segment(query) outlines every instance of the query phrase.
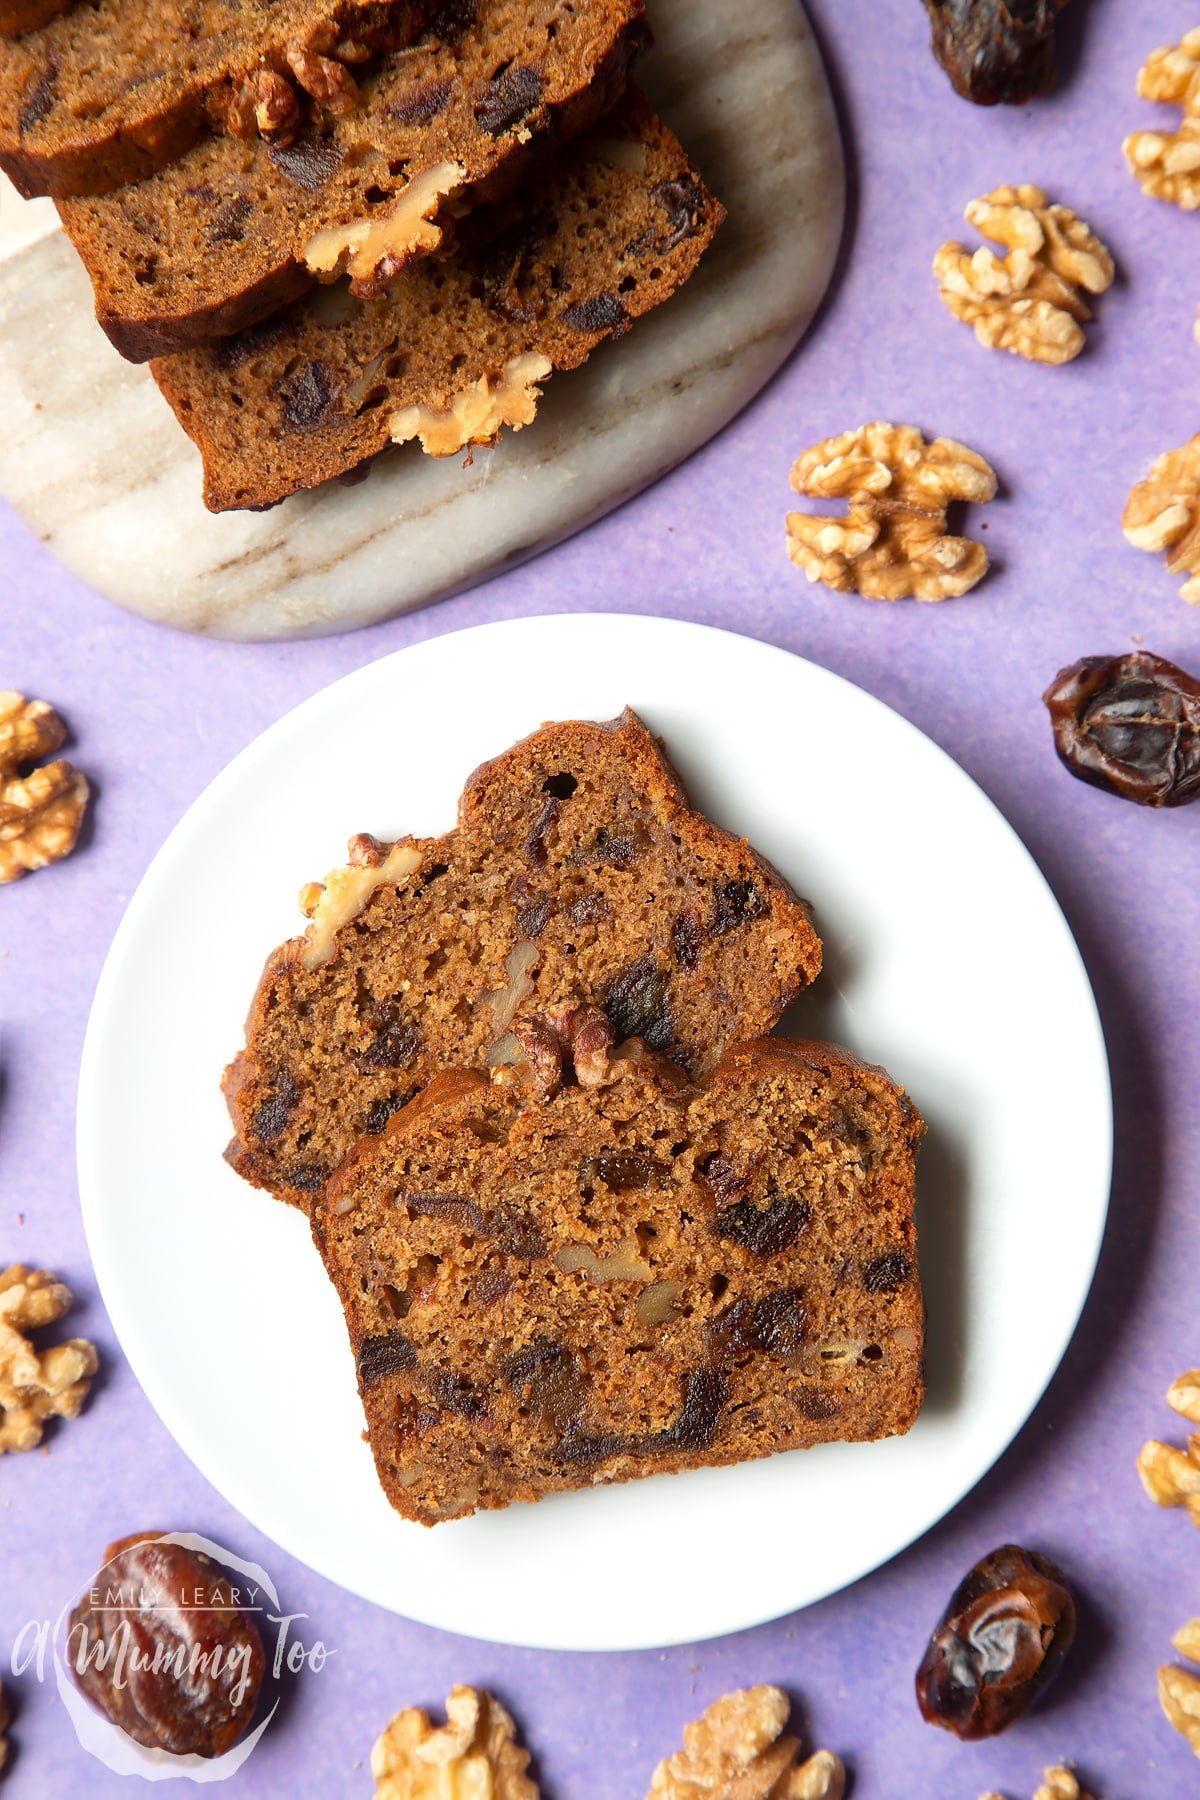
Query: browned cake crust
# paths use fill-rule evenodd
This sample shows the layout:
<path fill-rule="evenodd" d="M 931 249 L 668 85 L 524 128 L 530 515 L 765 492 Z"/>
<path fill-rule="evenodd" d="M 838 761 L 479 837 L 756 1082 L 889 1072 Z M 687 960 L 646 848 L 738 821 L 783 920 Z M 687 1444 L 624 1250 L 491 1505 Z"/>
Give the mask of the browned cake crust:
<path fill-rule="evenodd" d="M 0 34 L 15 35 L 35 29 L 66 10 L 75 0 L 0 0 Z"/>
<path fill-rule="evenodd" d="M 497 199 L 529 163 L 589 126 L 618 100 L 644 29 L 641 0 L 472 0 L 472 5 L 442 10 L 421 42 L 384 58 L 360 79 L 358 103 L 345 116 L 316 118 L 284 145 L 210 135 L 161 173 L 111 193 L 68 201 L 60 207 L 63 223 L 92 278 L 98 319 L 118 349 L 132 360 L 144 360 L 244 329 L 345 267 L 359 298 L 377 298 L 409 263 L 442 247 L 456 217 L 479 199 Z"/>
<path fill-rule="evenodd" d="M 547 373 L 578 367 L 597 344 L 668 298 L 691 275 L 723 216 L 671 133 L 632 89 L 623 104 L 510 200 L 468 220 L 454 254 L 417 263 L 379 304 L 360 305 L 339 290 L 325 291 L 240 336 L 154 363 L 155 379 L 204 459 L 204 500 L 214 510 L 268 507 L 296 491 L 344 475 L 397 442 L 417 437 L 432 454 L 453 454 L 531 420 Z"/>
<path fill-rule="evenodd" d="M 731 1463 L 833 1440 L 870 1440 L 908 1431 L 922 1401 L 923 1316 L 913 1215 L 915 1150 L 924 1126 L 911 1103 L 886 1075 L 834 1046 L 770 1038 L 730 1048 L 706 1086 L 691 1088 L 659 1058 L 617 1052 L 600 1087 L 567 1086 L 550 1102 L 536 1102 L 523 1081 L 445 1073 L 381 1136 L 356 1150 L 313 1213 L 313 1233 L 345 1309 L 378 1474 L 389 1500 L 404 1516 L 429 1524 L 567 1489 L 704 1465 Z"/>
<path fill-rule="evenodd" d="M 303 120 L 353 103 L 358 60 L 385 45 L 406 44 L 424 28 L 436 0 L 222 0 L 195 0 L 162 8 L 140 0 L 90 0 L 49 17 L 43 27 L 0 47 L 0 166 L 23 194 L 62 197 L 110 190 L 160 170 L 213 130 L 281 134 L 280 99 Z"/>
<path fill-rule="evenodd" d="M 577 997 L 603 1006 L 620 1036 L 639 1034 L 699 1075 L 710 1070 L 731 1040 L 770 1029 L 820 967 L 821 947 L 805 905 L 752 849 L 693 811 L 656 741 L 633 712 L 607 724 L 572 722 L 547 726 L 476 772 L 460 798 L 458 828 L 445 836 L 381 846 L 372 837 L 352 841 L 353 867 L 330 876 L 305 937 L 288 941 L 270 957 L 249 1014 L 246 1047 L 226 1073 L 225 1090 L 236 1133 L 228 1158 L 247 1179 L 301 1205 L 309 1203 L 361 1134 L 376 1133 L 444 1067 L 496 1065 L 518 1052 L 510 1029 L 521 1008 L 551 1006 Z"/>

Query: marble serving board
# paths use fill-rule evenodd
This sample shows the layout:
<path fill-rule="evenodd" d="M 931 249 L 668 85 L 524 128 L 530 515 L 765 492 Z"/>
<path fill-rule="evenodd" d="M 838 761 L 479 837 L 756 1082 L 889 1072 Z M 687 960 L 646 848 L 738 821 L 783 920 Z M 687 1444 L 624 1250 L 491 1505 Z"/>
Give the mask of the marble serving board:
<path fill-rule="evenodd" d="M 241 640 L 313 636 L 373 623 L 461 589 L 577 531 L 654 481 L 719 431 L 763 386 L 803 336 L 822 298 L 835 262 L 844 218 L 844 165 L 833 105 L 817 46 L 798 0 L 650 0 L 656 44 L 640 68 L 643 83 L 729 211 L 727 222 L 692 283 L 617 345 L 603 345 L 584 369 L 549 380 L 536 423 L 462 465 L 462 458 L 430 459 L 413 445 L 388 453 L 354 489 L 332 486 L 293 498 L 266 514 L 209 515 L 201 504 L 199 459 L 145 370 L 123 363 L 92 319 L 89 286 L 46 201 L 22 204 L 9 188 L 0 200 L 0 490 L 70 569 L 129 610 L 185 630 Z"/>

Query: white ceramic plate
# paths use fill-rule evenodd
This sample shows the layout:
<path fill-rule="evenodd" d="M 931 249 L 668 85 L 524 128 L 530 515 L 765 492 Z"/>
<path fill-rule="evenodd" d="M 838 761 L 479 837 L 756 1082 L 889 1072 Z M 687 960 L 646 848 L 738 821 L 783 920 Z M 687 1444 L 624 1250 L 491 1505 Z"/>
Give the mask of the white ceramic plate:
<path fill-rule="evenodd" d="M 197 1467 L 258 1527 L 322 1574 L 399 1613 L 461 1634 L 558 1649 L 628 1648 L 691 1641 L 749 1626 L 814 1601 L 877 1567 L 937 1521 L 990 1467 L 1027 1417 L 1061 1358 L 1089 1289 L 1104 1224 L 1110 1176 L 1110 1094 L 1101 1028 L 1078 950 L 1043 878 L 1003 817 L 950 759 L 898 715 L 828 672 L 760 643 L 686 623 L 588 614 L 512 621 L 435 639 L 369 665 L 296 709 L 233 761 L 172 833 L 127 909 L 98 988 L 84 1052 L 78 1114 L 79 1185 L 96 1274 L 121 1343 L 152 1404 Z M 296 889 L 340 860 L 351 831 L 435 833 L 451 824 L 461 781 L 479 762 L 549 717 L 610 716 L 628 701 L 664 736 L 699 805 L 747 836 L 816 904 L 828 968 L 794 1028 L 836 1038 L 884 1064 L 909 1087 L 931 1127 L 920 1167 L 919 1237 L 929 1311 L 929 1401 L 910 1437 L 874 1446 L 832 1446 L 732 1469 L 646 1479 L 425 1530 L 393 1515 L 374 1480 L 341 1316 L 299 1214 L 243 1185 L 220 1159 L 228 1124 L 218 1087 L 266 952 L 297 929 Z M 1057 1279 L 1029 1308 L 1025 1271 L 1052 1266 Z M 595 1580 L 597 1570 L 650 1570 L 647 1580 Z M 736 1567 L 713 1565 L 712 1544 L 737 1545 Z"/>

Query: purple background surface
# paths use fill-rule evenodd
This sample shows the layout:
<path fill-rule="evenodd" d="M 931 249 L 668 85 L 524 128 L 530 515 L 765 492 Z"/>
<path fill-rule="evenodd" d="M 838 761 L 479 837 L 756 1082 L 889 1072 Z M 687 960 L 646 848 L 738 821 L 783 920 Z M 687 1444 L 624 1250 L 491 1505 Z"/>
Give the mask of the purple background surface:
<path fill-rule="evenodd" d="M 726 1688 L 771 1679 L 789 1688 L 814 1738 L 846 1756 L 859 1800 L 970 1800 L 992 1785 L 1025 1800 L 1046 1761 L 1074 1757 L 1104 1800 L 1193 1793 L 1197 1764 L 1158 1714 L 1154 1678 L 1176 1628 L 1200 1609 L 1200 1543 L 1184 1516 L 1151 1510 L 1133 1468 L 1143 1438 L 1183 1433 L 1161 1400 L 1170 1378 L 1200 1358 L 1195 1322 L 1200 984 L 1200 808 L 1154 816 L 1073 783 L 1054 760 L 1039 692 L 1063 662 L 1136 643 L 1200 668 L 1200 622 L 1159 563 L 1124 546 L 1118 525 L 1126 492 L 1154 454 L 1185 440 L 1199 424 L 1200 354 L 1191 338 L 1200 221 L 1142 198 L 1119 154 L 1122 134 L 1155 115 L 1133 93 L 1145 52 L 1197 23 L 1187 0 L 1078 0 L 1061 93 L 1025 111 L 976 111 L 954 97 L 928 54 L 918 0 L 810 0 L 839 92 L 855 190 L 842 269 L 818 328 L 779 379 L 715 444 L 597 529 L 470 595 L 368 633 L 294 646 L 232 646 L 181 638 L 126 616 L 67 575 L 10 512 L 0 509 L 0 682 L 52 699 L 68 716 L 98 796 L 85 845 L 68 863 L 6 890 L 0 904 L 0 1257 L 49 1264 L 79 1297 L 71 1325 L 100 1343 L 105 1373 L 84 1416 L 0 1471 L 0 1664 L 23 1622 L 56 1614 L 114 1536 L 149 1525 L 196 1528 L 266 1565 L 306 1631 L 337 1651 L 321 1675 L 307 1675 L 234 1786 L 245 1793 L 369 1794 L 372 1739 L 401 1704 L 437 1705 L 455 1679 L 493 1686 L 517 1712 L 551 1800 L 635 1800 L 687 1721 Z M 1112 1218 L 1097 1285 L 1075 1343 L 1032 1422 L 982 1486 L 925 1540 L 877 1574 L 813 1609 L 730 1639 L 662 1654 L 567 1656 L 505 1650 L 410 1625 L 339 1591 L 274 1549 L 229 1508 L 175 1448 L 125 1366 L 94 1287 L 76 1203 L 72 1115 L 79 1050 L 93 987 L 121 910 L 169 828 L 232 755 L 288 708 L 346 670 L 428 635 L 507 615 L 609 607 L 670 614 L 740 630 L 802 653 L 862 684 L 918 724 L 959 760 L 1008 814 L 1046 870 L 1080 939 L 1098 994 L 1112 1055 L 1119 1132 Z M 975 595 L 938 607 L 872 605 L 809 587 L 787 561 L 782 534 L 791 458 L 818 438 L 881 415 L 966 439 L 1001 471 L 1002 495 L 972 526 L 986 531 L 996 569 Z M 928 263 L 972 196 L 1009 179 L 1039 181 L 1099 228 L 1122 268 L 1081 361 L 1057 372 L 984 351 L 937 303 Z M 910 1686 L 923 1638 L 965 1566 L 1007 1538 L 1039 1546 L 1069 1566 L 1084 1599 L 1081 1641 L 1053 1699 L 1003 1741 L 964 1748 L 918 1721 Z M 9 1792 L 15 1796 L 106 1795 L 129 1787 L 83 1755 L 53 1689 L 28 1675 L 7 1685 L 19 1707 Z M 696 1582 L 738 1581 L 738 1542 L 715 1542 Z M 579 1606 L 591 1580 L 654 1581 L 632 1544 L 623 1570 L 581 1570 Z M 1042 1305 L 1055 1270 L 1029 1267 L 1027 1306 Z M 243 1299 L 214 1295 L 214 1329 Z"/>

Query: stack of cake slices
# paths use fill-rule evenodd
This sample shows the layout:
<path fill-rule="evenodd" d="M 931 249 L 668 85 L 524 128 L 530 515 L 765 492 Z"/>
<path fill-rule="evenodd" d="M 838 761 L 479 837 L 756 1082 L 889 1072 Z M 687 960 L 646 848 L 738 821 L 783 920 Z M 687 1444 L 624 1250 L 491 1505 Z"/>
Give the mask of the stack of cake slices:
<path fill-rule="evenodd" d="M 378 1476 L 397 1511 L 426 1525 L 560 1490 L 908 1430 L 922 1398 L 923 1313 L 914 1228 L 914 1158 L 923 1126 L 913 1105 L 887 1075 L 834 1046 L 770 1035 L 792 998 L 819 974 L 822 950 L 806 906 L 754 850 L 692 809 L 660 745 L 632 712 L 605 725 L 576 721 L 547 726 L 477 770 L 461 797 L 457 828 L 436 838 L 352 839 L 349 864 L 303 892 L 308 928 L 270 955 L 224 1087 L 236 1133 L 226 1156 L 246 1180 L 303 1209 L 344 1310 Z"/>
<path fill-rule="evenodd" d="M 532 422 L 545 379 L 581 364 L 604 338 L 618 337 L 689 278 L 724 215 L 679 143 L 632 83 L 629 70 L 648 36 L 642 0 L 254 0 L 197 0 L 176 9 L 133 0 L 0 0 L 0 165 L 24 195 L 50 194 L 93 284 L 98 321 L 125 358 L 150 364 L 157 383 L 204 459 L 204 501 L 213 510 L 268 508 L 299 490 L 361 471 L 386 447 L 415 440 L 431 455 L 452 455 Z"/>

